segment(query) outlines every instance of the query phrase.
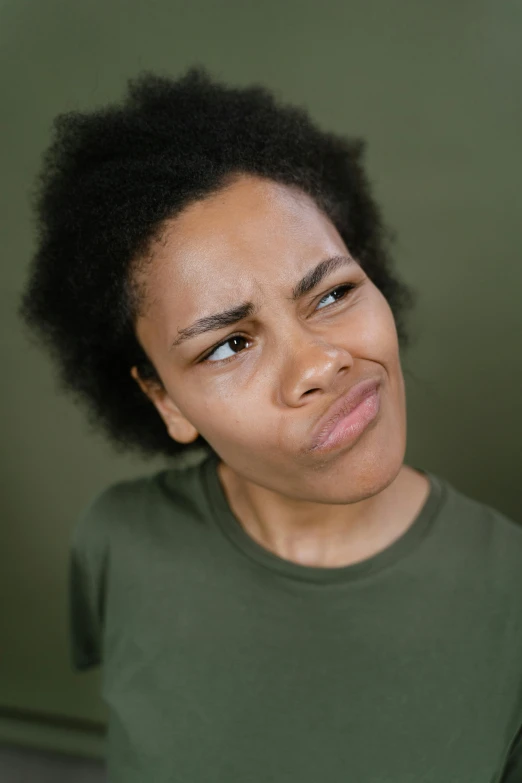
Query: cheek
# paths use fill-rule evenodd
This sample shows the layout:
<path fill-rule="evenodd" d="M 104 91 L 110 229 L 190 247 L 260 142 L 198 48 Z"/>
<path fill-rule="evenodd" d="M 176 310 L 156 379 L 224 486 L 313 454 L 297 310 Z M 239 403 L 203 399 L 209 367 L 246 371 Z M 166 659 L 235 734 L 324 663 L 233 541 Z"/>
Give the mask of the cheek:
<path fill-rule="evenodd" d="M 225 399 L 213 404 L 205 412 L 205 421 L 201 420 L 201 432 L 210 444 L 225 460 L 233 463 L 237 458 L 237 454 L 247 454 L 253 451 L 259 452 L 270 451 L 274 450 L 274 420 L 273 415 L 267 420 L 259 416 L 259 411 L 263 410 L 255 400 L 242 399 L 239 405 L 238 400 L 230 395 Z"/>
<path fill-rule="evenodd" d="M 398 357 L 398 336 L 393 313 L 386 299 L 376 287 L 372 286 L 369 295 L 362 301 L 357 321 L 356 330 L 359 356 L 383 363 L 392 362 Z"/>
<path fill-rule="evenodd" d="M 255 401 L 238 395 L 237 384 L 233 385 L 229 383 L 207 384 L 199 382 L 184 390 L 183 397 L 177 403 L 179 408 L 187 420 L 205 437 L 209 436 L 218 438 L 222 435 L 231 440 L 241 441 L 244 437 L 248 444 L 248 434 L 255 430 L 258 420 L 253 413 L 256 407 Z"/>

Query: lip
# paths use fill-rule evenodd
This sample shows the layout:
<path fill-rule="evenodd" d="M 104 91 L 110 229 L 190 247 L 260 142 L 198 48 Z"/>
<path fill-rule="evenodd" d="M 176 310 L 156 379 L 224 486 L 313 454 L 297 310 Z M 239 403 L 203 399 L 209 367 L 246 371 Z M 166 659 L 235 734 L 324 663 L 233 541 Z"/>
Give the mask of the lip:
<path fill-rule="evenodd" d="M 311 433 L 311 444 L 310 449 L 316 451 L 323 451 L 352 439 L 358 436 L 378 413 L 380 401 L 378 391 L 380 384 L 380 379 L 373 378 L 364 380 L 353 386 L 348 392 L 333 403 L 317 423 Z"/>

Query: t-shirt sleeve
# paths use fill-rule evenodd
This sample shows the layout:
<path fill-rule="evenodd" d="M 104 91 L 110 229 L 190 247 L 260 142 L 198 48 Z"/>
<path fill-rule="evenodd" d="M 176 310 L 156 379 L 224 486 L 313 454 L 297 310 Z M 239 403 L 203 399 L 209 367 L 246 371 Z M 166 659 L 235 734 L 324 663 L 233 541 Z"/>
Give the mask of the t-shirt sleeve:
<path fill-rule="evenodd" d="M 504 771 L 500 779 L 499 783 L 521 783 L 522 779 L 522 725 L 511 747 Z"/>
<path fill-rule="evenodd" d="M 102 664 L 102 646 L 109 549 L 108 544 L 108 499 L 110 488 L 95 497 L 81 513 L 71 534 L 68 579 L 69 641 L 72 667 L 79 672 Z"/>

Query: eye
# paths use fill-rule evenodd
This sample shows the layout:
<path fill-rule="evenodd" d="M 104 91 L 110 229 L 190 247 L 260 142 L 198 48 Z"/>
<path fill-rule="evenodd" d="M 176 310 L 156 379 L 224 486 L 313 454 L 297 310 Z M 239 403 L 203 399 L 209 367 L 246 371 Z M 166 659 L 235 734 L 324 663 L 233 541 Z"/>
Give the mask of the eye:
<path fill-rule="evenodd" d="M 352 289 L 356 287 L 356 284 L 345 284 L 337 287 L 327 294 L 321 299 L 319 304 L 329 297 L 334 295 L 338 291 L 345 289 L 345 293 L 335 301 L 338 301 L 346 297 L 347 291 L 351 291 Z M 324 308 L 319 308 L 322 309 Z"/>
<path fill-rule="evenodd" d="M 231 336 L 224 341 L 213 348 L 212 350 L 199 360 L 199 363 L 219 363 L 226 362 L 234 358 L 238 351 L 228 356 L 219 356 L 219 352 L 230 343 L 239 341 L 248 342 L 248 338 L 238 334 Z M 343 292 L 333 303 L 325 306 L 329 307 L 346 298 L 348 293 L 359 285 L 352 283 L 338 286 L 327 294 L 320 300 L 319 304 L 329 297 L 333 297 L 339 291 Z M 318 309 L 325 309 L 324 307 Z M 209 358 L 218 356 L 216 358 Z"/>
<path fill-rule="evenodd" d="M 223 342 L 215 347 L 212 351 L 202 358 L 201 362 L 217 363 L 222 361 L 226 361 L 233 357 L 234 353 L 232 356 L 219 356 L 218 353 L 230 343 L 238 341 L 246 342 L 248 339 L 240 335 L 233 335 Z M 218 357 L 211 360 L 210 357 L 218 355 L 216 356 Z"/>

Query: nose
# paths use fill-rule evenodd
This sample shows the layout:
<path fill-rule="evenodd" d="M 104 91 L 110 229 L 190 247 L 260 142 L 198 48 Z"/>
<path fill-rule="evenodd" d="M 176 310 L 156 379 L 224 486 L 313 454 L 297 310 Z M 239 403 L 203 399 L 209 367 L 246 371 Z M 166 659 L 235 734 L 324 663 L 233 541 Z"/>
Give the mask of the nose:
<path fill-rule="evenodd" d="M 282 375 L 281 390 L 282 401 L 287 405 L 297 407 L 315 392 L 320 393 L 328 393 L 338 382 L 338 375 L 347 373 L 353 365 L 354 361 L 349 351 L 342 347 L 324 343 L 324 341 L 311 341 L 309 336 L 298 346 L 292 345 L 290 358 L 286 360 Z"/>

